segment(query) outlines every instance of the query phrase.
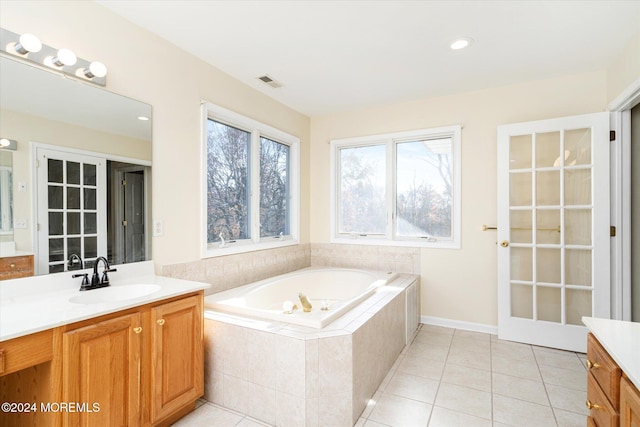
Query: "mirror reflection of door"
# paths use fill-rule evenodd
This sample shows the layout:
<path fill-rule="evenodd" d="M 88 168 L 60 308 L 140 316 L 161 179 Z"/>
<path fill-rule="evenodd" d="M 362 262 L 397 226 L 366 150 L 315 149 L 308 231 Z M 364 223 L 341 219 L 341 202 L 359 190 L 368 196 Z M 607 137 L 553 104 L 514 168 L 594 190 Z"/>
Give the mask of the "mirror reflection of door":
<path fill-rule="evenodd" d="M 61 272 L 81 268 L 78 264 L 82 258 L 85 267 L 91 267 L 97 257 L 106 254 L 106 159 L 99 157 L 69 151 L 38 148 L 36 152 L 37 198 L 37 274 Z"/>
<path fill-rule="evenodd" d="M 111 251 L 110 258 L 117 264 L 144 261 L 148 256 L 147 216 L 148 210 L 147 206 L 148 194 L 147 189 L 149 173 L 149 167 L 117 162 L 109 162 L 110 188 L 109 193 L 113 196 L 109 197 L 110 211 L 114 213 L 109 225 L 111 241 L 109 245 Z"/>

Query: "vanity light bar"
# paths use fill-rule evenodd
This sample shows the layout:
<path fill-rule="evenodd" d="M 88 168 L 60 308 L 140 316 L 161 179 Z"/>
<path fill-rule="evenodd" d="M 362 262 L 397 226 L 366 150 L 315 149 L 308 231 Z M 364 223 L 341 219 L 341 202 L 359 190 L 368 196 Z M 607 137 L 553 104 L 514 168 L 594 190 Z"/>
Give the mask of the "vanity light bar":
<path fill-rule="evenodd" d="M 107 69 L 105 65 L 99 62 L 92 62 L 77 57 L 70 49 L 57 49 L 44 44 L 35 36 L 31 34 L 17 34 L 0 27 L 0 52 L 8 54 L 23 61 L 36 64 L 41 67 L 58 72 L 89 82 L 102 86 L 106 86 L 106 79 Z"/>
<path fill-rule="evenodd" d="M 17 141 L 5 138 L 0 138 L 0 149 L 12 150 L 16 150 L 17 148 Z"/>

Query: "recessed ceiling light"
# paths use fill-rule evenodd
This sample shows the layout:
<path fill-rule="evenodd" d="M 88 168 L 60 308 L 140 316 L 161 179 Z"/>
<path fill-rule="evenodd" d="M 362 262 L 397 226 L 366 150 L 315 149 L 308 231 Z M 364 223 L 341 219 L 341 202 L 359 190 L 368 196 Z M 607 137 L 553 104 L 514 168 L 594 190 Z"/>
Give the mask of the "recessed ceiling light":
<path fill-rule="evenodd" d="M 458 50 L 463 49 L 467 47 L 472 44 L 473 40 L 470 38 L 460 38 L 455 40 L 450 44 L 450 48 L 453 50 Z"/>
<path fill-rule="evenodd" d="M 143 116 L 138 116 L 138 118 L 137 116 L 138 120 L 144 121 L 148 121 L 149 119 L 149 117 Z"/>

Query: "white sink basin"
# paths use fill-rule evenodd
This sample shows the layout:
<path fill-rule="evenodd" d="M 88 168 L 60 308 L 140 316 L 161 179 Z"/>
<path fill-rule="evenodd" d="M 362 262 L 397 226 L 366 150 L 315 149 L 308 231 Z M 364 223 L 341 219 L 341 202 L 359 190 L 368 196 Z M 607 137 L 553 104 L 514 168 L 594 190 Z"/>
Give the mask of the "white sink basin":
<path fill-rule="evenodd" d="M 95 304 L 99 303 L 123 301 L 142 297 L 153 293 L 161 289 L 160 285 L 153 284 L 133 284 L 131 285 L 127 285 L 111 286 L 88 291 L 84 291 L 80 294 L 69 299 L 70 302 L 80 304 Z"/>

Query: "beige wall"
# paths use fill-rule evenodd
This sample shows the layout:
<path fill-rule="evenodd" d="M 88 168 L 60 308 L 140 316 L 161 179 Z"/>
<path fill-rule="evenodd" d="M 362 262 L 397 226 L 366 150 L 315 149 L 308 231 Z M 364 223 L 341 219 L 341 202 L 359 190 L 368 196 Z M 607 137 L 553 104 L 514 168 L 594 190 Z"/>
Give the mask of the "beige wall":
<path fill-rule="evenodd" d="M 46 45 L 72 48 L 80 58 L 103 61 L 109 67 L 106 89 L 153 105 L 153 218 L 164 220 L 164 235 L 153 239 L 153 252 L 157 270 L 163 265 L 195 260 L 200 258 L 200 183 L 200 100 L 205 99 L 299 137 L 301 141 L 301 241 L 308 242 L 308 150 L 309 119 L 302 115 L 245 85 L 169 43 L 114 14 L 96 3 L 83 1 L 4 1 L 0 2 L 0 26 L 16 33 L 30 32 L 38 35 Z"/>
<path fill-rule="evenodd" d="M 462 250 L 426 249 L 421 250 L 421 293 L 422 315 L 493 325 L 497 325 L 497 255 L 495 231 L 482 232 L 481 225 L 496 225 L 496 169 L 496 127 L 502 124 L 604 111 L 607 101 L 606 74 L 602 72 L 584 74 L 443 97 L 358 110 L 354 112 L 311 118 L 311 156 L 314 160 L 311 165 L 311 241 L 315 243 L 328 242 L 330 238 L 329 211 L 329 141 L 334 138 L 342 138 L 458 124 L 462 124 Z"/>
<path fill-rule="evenodd" d="M 640 30 L 634 37 L 626 44 L 624 48 L 607 70 L 607 94 L 608 102 L 610 102 L 620 95 L 626 89 L 632 84 L 640 79 Z"/>
<path fill-rule="evenodd" d="M 32 217 L 32 198 L 33 190 L 31 160 L 31 142 L 53 145 L 147 161 L 152 161 L 151 144 L 147 141 L 125 137 L 65 123 L 3 109 L 0 113 L 0 135 L 6 135 L 19 142 L 16 151 L 10 151 L 13 158 L 13 179 L 14 185 L 13 202 L 13 218 L 18 219 L 27 219 L 28 229 L 14 229 L 14 238 L 16 250 L 29 252 L 33 251 L 32 238 L 32 228 L 36 220 Z M 18 182 L 27 183 L 25 192 L 14 191 Z"/>

